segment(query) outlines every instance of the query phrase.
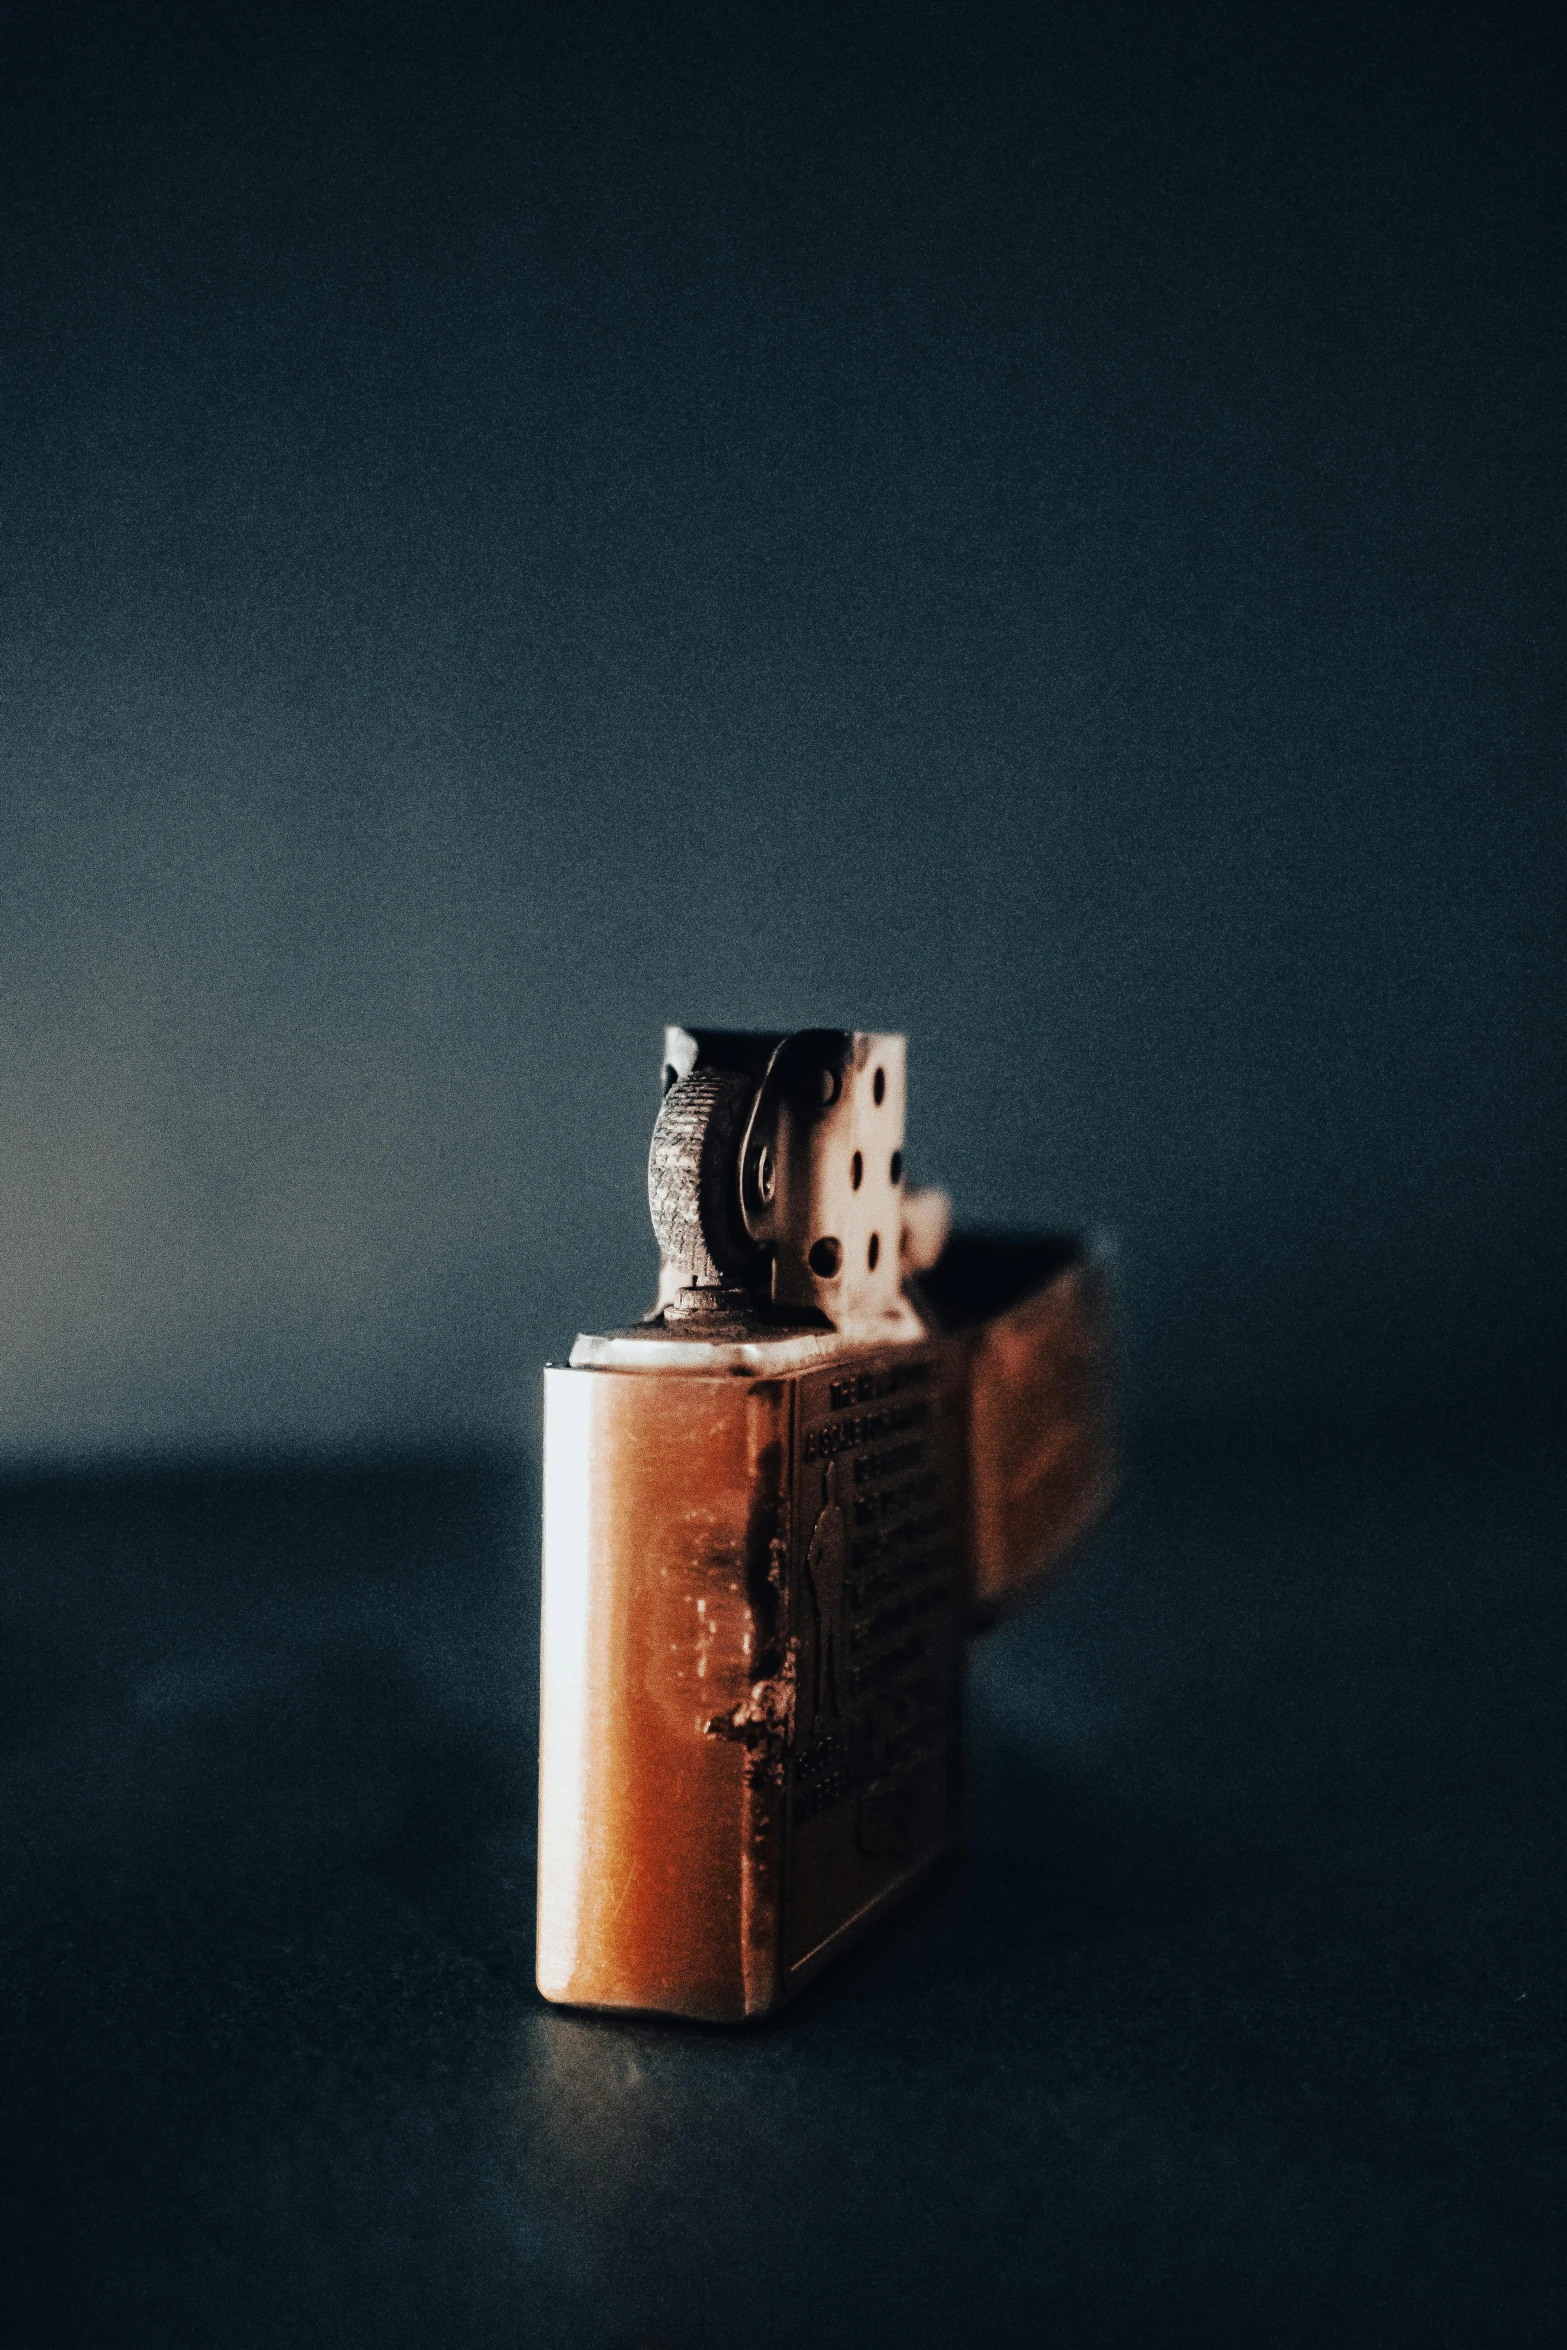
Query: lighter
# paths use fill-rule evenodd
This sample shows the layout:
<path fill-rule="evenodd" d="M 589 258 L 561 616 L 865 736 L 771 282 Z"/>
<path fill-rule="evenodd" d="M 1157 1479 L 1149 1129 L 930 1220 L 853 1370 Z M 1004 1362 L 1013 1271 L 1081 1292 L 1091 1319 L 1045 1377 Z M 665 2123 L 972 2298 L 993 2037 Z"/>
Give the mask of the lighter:
<path fill-rule="evenodd" d="M 904 1185 L 905 1046 L 901 1036 L 817 1030 L 782 1036 L 668 1028 L 647 1185 L 662 1265 L 656 1309 L 630 1330 L 577 1339 L 568 1366 L 546 1370 L 538 1983 L 549 2000 L 726 2022 L 772 2012 L 941 1859 L 959 1826 L 964 1638 L 1034 1588 L 1107 1506 L 1115 1460 L 1110 1304 L 1104 1270 L 1074 1241 L 949 1235 L 946 1198 Z"/>

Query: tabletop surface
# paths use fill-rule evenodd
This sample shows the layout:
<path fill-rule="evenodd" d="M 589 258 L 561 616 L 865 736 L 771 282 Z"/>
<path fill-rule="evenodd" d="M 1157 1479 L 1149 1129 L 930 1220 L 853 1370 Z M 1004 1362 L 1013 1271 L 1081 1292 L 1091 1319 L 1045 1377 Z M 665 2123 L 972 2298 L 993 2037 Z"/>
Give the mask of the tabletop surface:
<path fill-rule="evenodd" d="M 1421 1443 L 1277 1447 L 1221 1433 L 1140 1450 L 1115 1523 L 1048 1601 L 973 1653 L 971 1833 L 964 1861 L 773 2024 L 741 2033 L 592 2019 L 545 2008 L 532 1988 L 537 1493 L 526 1466 L 489 1459 L 23 1480 L 0 1487 L 4 1923 L 0 1927 L 0 2278 L 9 2344 L 703 2345 L 964 2342 L 1522 2343 L 1552 2339 L 1567 2279 L 1563 2223 L 1563 1598 L 1560 1478 L 1538 1450 Z"/>

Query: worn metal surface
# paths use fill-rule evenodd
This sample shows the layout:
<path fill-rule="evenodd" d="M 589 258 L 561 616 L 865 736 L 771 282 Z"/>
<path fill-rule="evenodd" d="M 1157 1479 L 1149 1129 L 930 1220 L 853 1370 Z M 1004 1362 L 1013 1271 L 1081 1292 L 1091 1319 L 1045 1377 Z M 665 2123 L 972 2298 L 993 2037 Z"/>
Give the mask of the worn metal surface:
<path fill-rule="evenodd" d="M 649 1202 L 661 1251 L 660 1306 L 632 1331 L 579 1339 L 568 1367 L 547 1372 L 538 1984 L 552 2001 L 732 2021 L 769 2012 L 933 1867 L 957 1832 L 964 1630 L 1016 1603 L 1103 1512 L 1113 1481 L 1112 1384 L 1105 1277 L 1069 1242 L 946 1242 L 946 1203 L 915 1193 L 905 1224 L 902 1038 L 825 1030 L 784 1038 L 670 1029 L 649 1166 Z"/>
<path fill-rule="evenodd" d="M 965 1358 L 959 1345 L 944 1341 L 842 1358 L 835 1367 L 758 1381 L 696 1374 L 557 1369 L 547 1373 L 538 1981 L 546 1996 L 569 2004 L 654 2010 L 725 2022 L 768 2012 L 913 1883 L 947 1850 L 955 1823 L 965 1565 Z"/>

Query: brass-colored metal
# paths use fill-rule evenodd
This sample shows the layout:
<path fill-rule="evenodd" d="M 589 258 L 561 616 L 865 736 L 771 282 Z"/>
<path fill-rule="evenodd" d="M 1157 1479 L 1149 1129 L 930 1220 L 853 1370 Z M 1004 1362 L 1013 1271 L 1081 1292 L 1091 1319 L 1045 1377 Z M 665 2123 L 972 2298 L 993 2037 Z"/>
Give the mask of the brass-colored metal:
<path fill-rule="evenodd" d="M 902 1184 L 903 1040 L 818 1031 L 787 1039 L 666 1031 L 665 1096 L 650 1160 L 650 1198 L 665 1264 L 655 1313 L 633 1330 L 577 1341 L 569 1366 L 547 1370 L 538 1982 L 549 1999 L 731 2022 L 771 2011 L 943 1857 L 957 1832 L 964 1633 L 1013 1605 L 1097 1518 L 1111 1492 L 1114 1448 L 1106 1277 L 1072 1243 L 945 1239 L 944 1202 Z"/>
<path fill-rule="evenodd" d="M 1107 1269 L 1068 1242 L 958 1235 L 922 1286 L 928 1305 L 939 1295 L 967 1336 L 970 1505 L 968 1595 L 970 1623 L 978 1629 L 1036 1595 L 1044 1580 L 1104 1515 L 1114 1495 L 1119 1466 L 1113 1302 Z"/>

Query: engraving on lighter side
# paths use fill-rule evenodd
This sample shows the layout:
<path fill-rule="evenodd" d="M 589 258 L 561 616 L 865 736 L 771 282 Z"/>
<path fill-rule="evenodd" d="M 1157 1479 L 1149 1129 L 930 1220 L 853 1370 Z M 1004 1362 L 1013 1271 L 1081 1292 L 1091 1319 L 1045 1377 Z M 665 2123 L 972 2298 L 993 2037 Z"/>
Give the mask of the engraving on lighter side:
<path fill-rule="evenodd" d="M 814 1606 L 814 1629 L 809 1736 L 818 1736 L 828 1715 L 835 1721 L 842 1715 L 842 1610 L 849 1541 L 845 1518 L 836 1498 L 837 1460 L 830 1458 L 821 1477 L 822 1505 L 814 1525 L 807 1554 L 807 1564 Z"/>

